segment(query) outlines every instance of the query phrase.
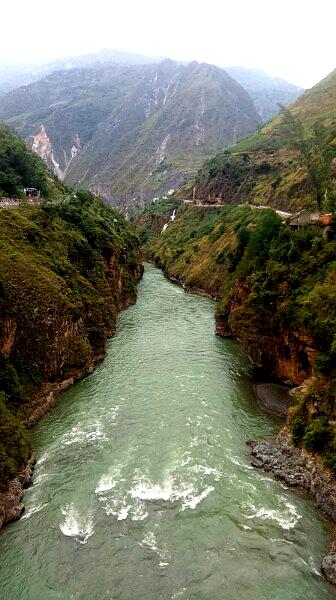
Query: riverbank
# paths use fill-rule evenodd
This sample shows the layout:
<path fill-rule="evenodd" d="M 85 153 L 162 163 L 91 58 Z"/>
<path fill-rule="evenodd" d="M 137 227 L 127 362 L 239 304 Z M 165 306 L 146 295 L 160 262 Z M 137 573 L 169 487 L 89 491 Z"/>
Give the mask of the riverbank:
<path fill-rule="evenodd" d="M 218 299 L 215 294 L 213 294 L 205 289 L 201 287 L 197 286 L 191 286 L 185 283 L 182 278 L 176 277 L 168 273 L 164 273 L 165 278 L 171 282 L 181 286 L 186 292 L 195 294 L 201 296 L 206 297 L 212 300 L 217 301 Z M 147 261 L 156 266 L 153 261 Z"/>
<path fill-rule="evenodd" d="M 276 439 L 272 441 L 259 440 L 250 440 L 246 442 L 250 449 L 252 466 L 270 473 L 277 479 L 282 481 L 288 486 L 305 490 L 313 499 L 317 508 L 321 510 L 329 519 L 333 530 L 329 536 L 327 553 L 321 564 L 321 570 L 329 582 L 336 585 L 336 550 L 334 528 L 336 517 L 336 491 L 335 480 L 331 472 L 327 469 L 319 457 L 301 448 L 294 447 L 291 441 L 291 435 L 287 428 L 283 428 L 279 433 Z"/>
<path fill-rule="evenodd" d="M 257 379 L 254 385 L 254 388 L 258 404 L 262 410 L 268 413 L 281 418 L 286 418 L 289 408 L 295 405 L 295 388 L 283 385 L 269 379 L 268 373 L 265 373 L 265 382 L 260 376 L 260 371 Z M 181 286 L 185 292 L 199 295 L 217 301 L 216 295 L 201 287 L 197 286 L 191 286 L 185 283 L 182 277 L 177 277 L 167 272 L 163 275 L 171 282 Z M 222 321 L 215 316 L 215 328 L 216 334 L 220 337 L 232 337 L 231 333 L 228 329 L 228 327 L 224 328 Z M 247 352 L 247 355 L 253 367 L 256 367 L 251 357 Z M 155 266 L 154 261 L 147 261 Z M 240 340 L 237 337 L 237 340 L 240 344 Z"/>
<path fill-rule="evenodd" d="M 115 330 L 116 317 L 120 309 L 135 301 L 137 282 L 142 274 L 142 259 L 137 236 L 120 214 L 109 208 L 88 192 L 79 192 L 77 198 L 66 204 L 46 204 L 35 206 L 22 206 L 16 210 L 1 210 L 0 215 L 1 228 L 0 307 L 0 492 L 5 492 L 27 462 L 31 453 L 29 437 L 26 430 L 38 422 L 55 404 L 57 396 L 77 380 L 93 370 L 96 364 L 102 360 L 106 340 Z"/>
<path fill-rule="evenodd" d="M 136 302 L 136 296 L 133 292 L 130 296 L 123 298 L 118 307 L 118 312 L 114 314 L 114 323 L 112 328 L 106 336 L 104 347 L 83 366 L 68 373 L 66 378 L 57 382 L 46 382 L 41 385 L 38 391 L 30 401 L 26 403 L 20 412 L 20 417 L 24 425 L 28 429 L 33 428 L 46 414 L 57 406 L 58 399 L 61 393 L 72 387 L 76 382 L 90 374 L 94 371 L 97 365 L 103 361 L 106 355 L 106 341 L 114 335 L 116 330 L 116 317 L 118 313 Z M 25 506 L 23 502 L 24 492 L 32 483 L 36 461 L 35 457 L 32 453 L 27 462 L 20 470 L 17 476 L 9 482 L 7 490 L 0 492 L 0 530 L 4 525 L 20 518 L 25 510 Z M 136 274 L 137 281 L 140 281 L 143 275 L 143 266 L 139 264 Z"/>

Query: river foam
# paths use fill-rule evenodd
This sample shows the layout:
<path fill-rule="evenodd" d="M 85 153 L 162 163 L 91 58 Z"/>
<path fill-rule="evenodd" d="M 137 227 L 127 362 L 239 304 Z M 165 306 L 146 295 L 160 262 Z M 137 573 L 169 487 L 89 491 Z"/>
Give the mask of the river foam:
<path fill-rule="evenodd" d="M 283 530 L 288 530 L 293 529 L 302 517 L 298 512 L 295 506 L 282 497 L 283 505 L 281 508 L 277 509 L 260 506 L 262 507 L 257 507 L 252 503 L 247 504 L 246 508 L 249 510 L 249 514 L 244 515 L 246 519 L 251 520 L 272 521 L 276 522 Z"/>
<path fill-rule="evenodd" d="M 74 505 L 71 504 L 61 509 L 61 512 L 64 517 L 63 523 L 60 524 L 60 529 L 65 536 L 74 538 L 79 544 L 86 544 L 88 540 L 93 534 L 94 530 L 93 517 L 92 515 L 83 516 L 79 514 L 79 511 L 75 509 Z"/>

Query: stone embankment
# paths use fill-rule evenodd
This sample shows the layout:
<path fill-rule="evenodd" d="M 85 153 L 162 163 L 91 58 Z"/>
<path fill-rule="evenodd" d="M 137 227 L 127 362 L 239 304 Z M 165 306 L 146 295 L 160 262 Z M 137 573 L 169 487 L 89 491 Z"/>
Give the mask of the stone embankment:
<path fill-rule="evenodd" d="M 18 207 L 22 204 L 35 205 L 39 205 L 46 201 L 42 198 L 27 198 L 23 199 L 19 198 L 0 198 L 0 208 L 14 208 Z M 57 205 L 66 202 L 66 200 L 51 200 L 47 203 Z"/>
<path fill-rule="evenodd" d="M 280 432 L 276 439 L 272 441 L 262 441 L 248 440 L 247 444 L 251 449 L 251 465 L 271 473 L 275 478 L 284 482 L 289 486 L 305 490 L 314 498 L 317 507 L 321 509 L 325 515 L 331 519 L 333 526 L 336 520 L 336 492 L 335 481 L 331 473 L 317 456 L 301 448 L 294 447 L 291 441 L 291 435 L 285 427 Z M 329 582 L 336 585 L 336 545 L 333 533 L 331 533 L 327 555 L 322 560 L 321 569 Z"/>

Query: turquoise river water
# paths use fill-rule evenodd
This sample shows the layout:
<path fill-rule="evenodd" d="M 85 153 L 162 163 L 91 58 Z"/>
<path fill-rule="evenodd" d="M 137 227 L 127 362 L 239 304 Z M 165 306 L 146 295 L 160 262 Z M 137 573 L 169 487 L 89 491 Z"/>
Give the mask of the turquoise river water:
<path fill-rule="evenodd" d="M 247 359 L 237 343 L 214 335 L 214 303 L 207 299 L 184 293 L 182 289 L 166 281 L 159 270 L 147 265 L 137 303 L 119 315 L 116 336 L 109 341 L 106 359 L 93 373 L 61 396 L 59 406 L 44 418 L 32 432 L 33 446 L 38 459 L 33 486 L 25 493 L 26 511 L 22 519 L 4 528 L 0 535 L 0 600 L 59 600 L 82 599 L 161 600 L 325 600 L 334 598 L 333 591 L 320 574 L 319 567 L 326 544 L 326 525 L 312 503 L 250 466 L 245 441 L 248 437 L 272 435 L 278 424 L 258 409 L 251 384 L 251 371 Z"/>

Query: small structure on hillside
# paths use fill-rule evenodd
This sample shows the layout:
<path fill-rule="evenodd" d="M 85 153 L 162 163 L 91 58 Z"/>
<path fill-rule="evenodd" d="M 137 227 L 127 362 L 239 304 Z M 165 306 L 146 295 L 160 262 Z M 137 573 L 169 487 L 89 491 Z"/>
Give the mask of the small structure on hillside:
<path fill-rule="evenodd" d="M 332 213 L 309 213 L 305 211 L 301 211 L 297 213 L 290 216 L 287 220 L 287 224 L 292 227 L 303 227 L 313 225 L 319 225 L 325 227 L 331 225 L 333 221 L 333 217 Z"/>
<path fill-rule="evenodd" d="M 40 198 L 40 190 L 37 189 L 32 187 L 27 187 L 29 188 L 24 188 L 24 190 L 23 190 L 26 196 L 30 198 Z"/>

